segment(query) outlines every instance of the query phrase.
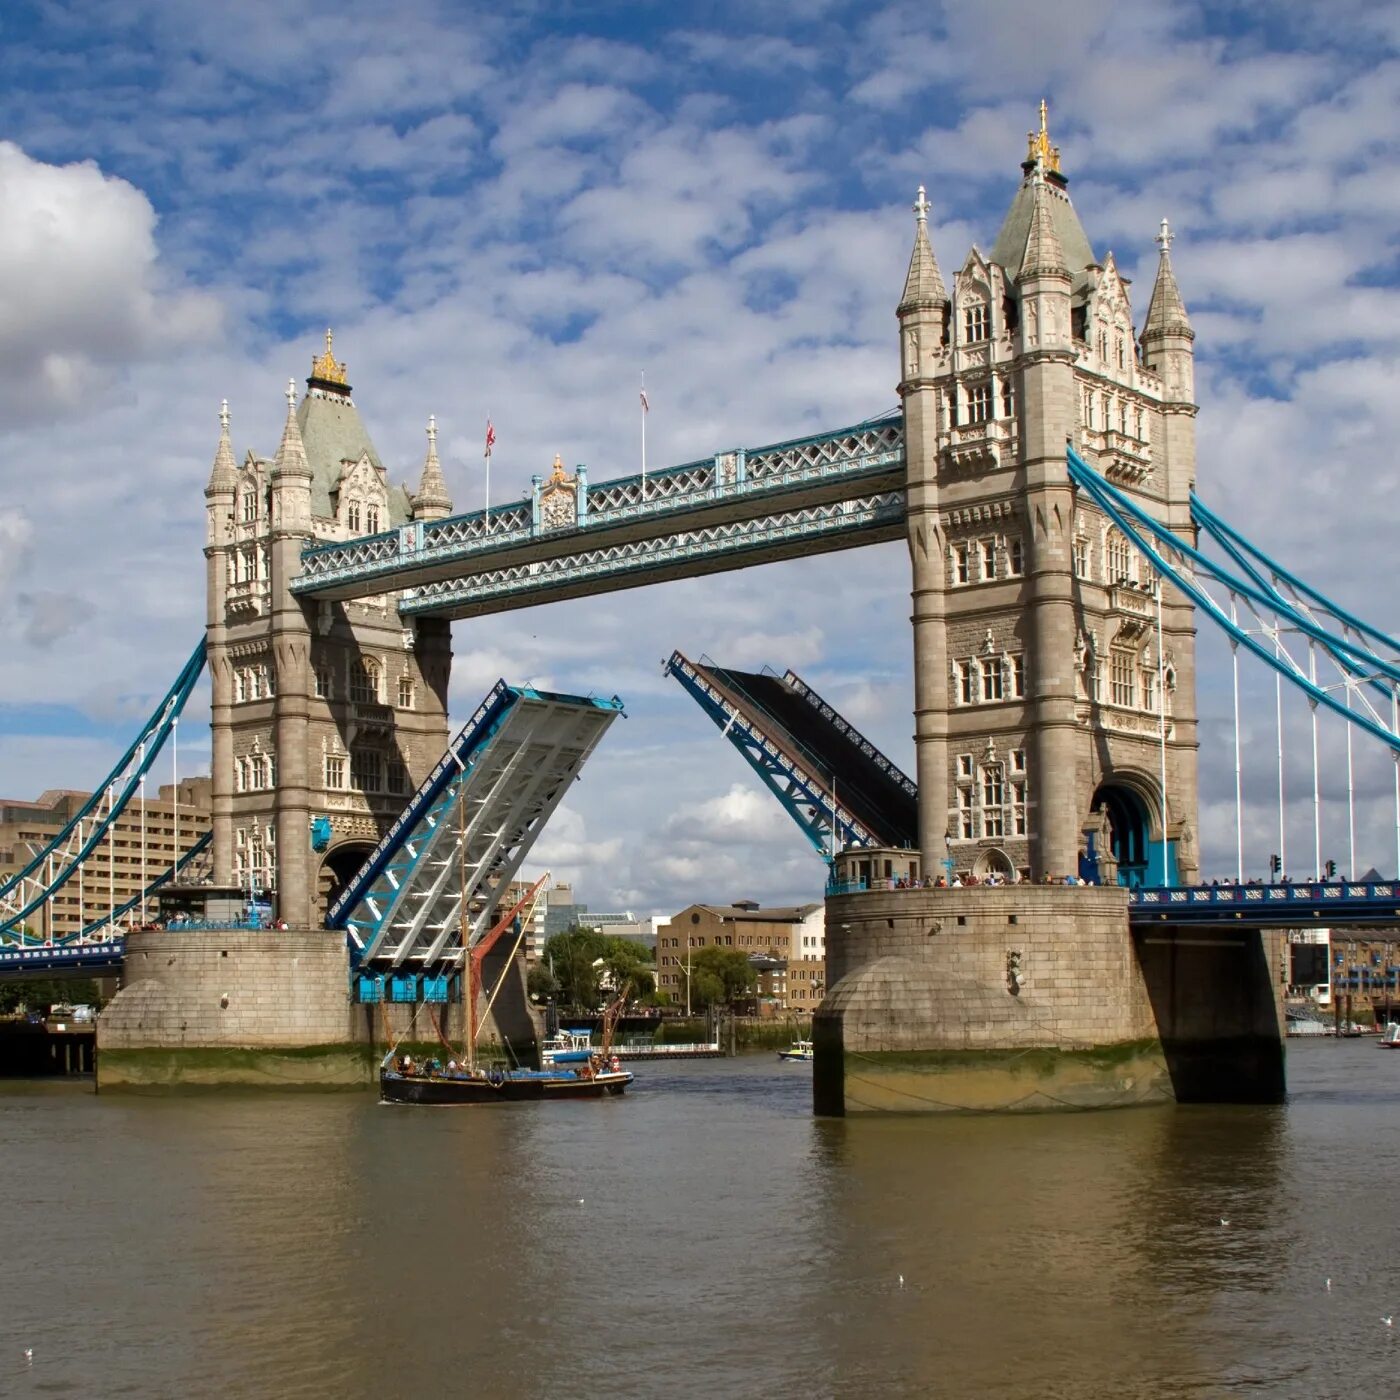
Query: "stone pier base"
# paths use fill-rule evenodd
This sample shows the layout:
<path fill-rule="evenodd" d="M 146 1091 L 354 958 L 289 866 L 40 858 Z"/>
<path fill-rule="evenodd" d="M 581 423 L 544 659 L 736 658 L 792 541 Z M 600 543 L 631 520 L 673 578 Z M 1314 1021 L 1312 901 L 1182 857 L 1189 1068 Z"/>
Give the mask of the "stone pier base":
<path fill-rule="evenodd" d="M 1269 980 L 1255 975 L 1267 962 L 1257 934 L 1236 935 L 1227 950 L 1182 931 L 1183 950 L 1171 950 L 1179 931 L 1164 928 L 1149 945 L 1135 941 L 1129 929 L 1126 891 L 1116 888 L 1018 886 L 874 891 L 830 896 L 826 913 L 829 992 L 814 1019 L 814 1107 L 819 1114 L 993 1112 L 1102 1108 L 1173 1101 L 1277 1101 L 1282 1092 L 1281 1029 Z"/>
<path fill-rule="evenodd" d="M 363 1088 L 375 1083 L 379 1059 L 389 1044 L 405 1036 L 420 1046 L 461 1045 L 464 1018 L 461 1004 L 420 1006 L 351 1004 L 345 933 L 322 929 L 237 931 L 163 930 L 128 935 L 122 988 L 98 1017 L 96 1072 L 98 1090 L 228 1084 L 323 1088 Z M 523 1063 L 532 1063 L 539 1036 L 519 961 L 507 965 L 504 952 L 483 969 L 487 987 L 505 978 L 489 1016 L 481 997 L 479 1046 L 487 1053 L 515 1054 Z"/>

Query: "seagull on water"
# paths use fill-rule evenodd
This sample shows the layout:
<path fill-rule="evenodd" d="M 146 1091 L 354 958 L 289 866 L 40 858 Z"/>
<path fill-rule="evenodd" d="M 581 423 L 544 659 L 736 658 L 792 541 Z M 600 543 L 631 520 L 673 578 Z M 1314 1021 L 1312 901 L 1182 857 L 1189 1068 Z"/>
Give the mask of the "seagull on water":
<path fill-rule="evenodd" d="M 1220 1217 L 1219 1222 L 1222 1227 L 1228 1227 L 1230 1223 L 1229 1217 Z"/>
<path fill-rule="evenodd" d="M 1388 1328 L 1393 1326 L 1393 1315 L 1386 1315 L 1381 1318 L 1381 1320 Z"/>
<path fill-rule="evenodd" d="M 1332 1282 L 1329 1276 L 1325 1282 L 1326 1290 L 1330 1293 L 1332 1289 Z"/>
<path fill-rule="evenodd" d="M 585 1202 L 585 1198 L 577 1198 L 577 1204 L 582 1206 Z"/>
<path fill-rule="evenodd" d="M 905 1286 L 905 1280 L 903 1275 L 901 1272 L 898 1276 L 898 1285 L 902 1290 Z"/>
<path fill-rule="evenodd" d="M 27 1347 L 24 1352 L 24 1355 L 26 1362 L 32 1362 L 33 1356 L 33 1351 L 32 1347 Z"/>

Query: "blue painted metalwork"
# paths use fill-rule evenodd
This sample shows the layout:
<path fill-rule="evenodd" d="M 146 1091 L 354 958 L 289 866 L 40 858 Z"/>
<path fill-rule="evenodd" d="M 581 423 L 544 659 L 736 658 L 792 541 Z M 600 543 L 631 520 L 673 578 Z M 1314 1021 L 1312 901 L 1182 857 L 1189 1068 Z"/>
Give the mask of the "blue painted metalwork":
<path fill-rule="evenodd" d="M 319 853 L 323 852 L 328 849 L 333 833 L 333 827 L 329 817 L 322 815 L 313 819 L 311 823 L 310 837 L 312 850 Z"/>
<path fill-rule="evenodd" d="M 62 946 L 0 945 L 0 977 L 65 973 L 95 975 L 120 973 L 125 946 L 123 937 L 104 941 L 66 944 Z"/>
<path fill-rule="evenodd" d="M 826 778 L 773 741 L 746 712 L 725 696 L 693 662 L 676 650 L 665 664 L 665 672 L 674 677 L 717 725 L 791 817 L 817 853 L 829 862 L 839 849 L 879 845 L 877 839 L 832 794 Z"/>
<path fill-rule="evenodd" d="M 327 913 L 326 927 L 346 928 L 351 913 L 383 872 L 392 858 L 401 851 L 410 832 L 425 819 L 433 805 L 451 788 L 455 800 L 455 776 L 469 767 L 472 753 L 483 744 L 519 695 L 500 679 L 450 743 L 447 750 L 371 853 L 365 864 L 333 903 Z"/>
<path fill-rule="evenodd" d="M 684 518 L 727 505 L 726 518 L 779 511 L 782 496 L 834 482 L 846 496 L 862 494 L 862 482 L 903 465 L 903 424 L 897 412 L 847 427 L 758 449 L 739 449 L 707 459 L 627 477 L 590 485 L 585 469 L 579 468 L 575 523 L 551 530 L 542 522 L 539 504 L 542 479 L 534 476 L 530 500 L 424 523 L 419 534 L 391 531 L 350 541 L 312 546 L 302 553 L 302 574 L 291 586 L 297 594 L 345 597 L 415 587 L 423 577 L 440 580 L 448 573 L 459 579 L 481 567 L 484 556 L 535 544 L 573 553 L 585 548 L 586 535 L 615 527 L 648 523 L 665 531 L 669 520 L 683 527 Z M 829 486 L 819 494 L 829 501 Z"/>
<path fill-rule="evenodd" d="M 75 875 L 79 865 L 91 854 L 141 786 L 141 780 L 154 763 L 180 715 L 203 670 L 206 652 L 205 640 L 201 639 L 175 680 L 135 740 L 87 802 L 26 865 L 0 883 L 0 935 L 20 936 L 20 926 Z"/>
<path fill-rule="evenodd" d="M 1175 887 L 1142 887 L 1129 893 L 1130 921 L 1135 925 L 1169 923 L 1249 924 L 1268 928 L 1288 928 L 1303 924 L 1394 926 L 1400 938 L 1400 882 L 1317 882 L 1276 884 Z"/>
<path fill-rule="evenodd" d="M 1344 678 L 1351 695 L 1376 684 L 1376 676 L 1368 673 L 1368 666 L 1400 683 L 1400 668 L 1379 659 L 1362 644 L 1337 637 L 1267 586 L 1261 587 L 1254 577 L 1239 577 L 1203 555 L 1088 466 L 1072 447 L 1067 450 L 1070 477 L 1136 546 L 1160 574 L 1174 584 L 1225 632 L 1234 646 L 1242 646 L 1305 693 L 1314 705 L 1321 704 L 1395 749 L 1400 751 L 1400 732 L 1368 703 L 1363 710 L 1344 705 L 1327 687 L 1317 684 L 1282 648 L 1284 633 L 1295 632 L 1320 648 Z M 1278 619 L 1256 631 L 1245 627 L 1207 590 L 1206 581 L 1225 587 L 1231 599 Z M 1272 648 L 1259 640 L 1265 634 L 1274 642 Z"/>

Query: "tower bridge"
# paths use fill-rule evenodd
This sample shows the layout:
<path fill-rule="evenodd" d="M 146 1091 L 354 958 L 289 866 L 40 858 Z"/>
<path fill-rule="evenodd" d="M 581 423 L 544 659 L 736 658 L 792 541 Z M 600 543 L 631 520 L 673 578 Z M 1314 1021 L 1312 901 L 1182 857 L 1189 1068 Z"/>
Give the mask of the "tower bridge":
<path fill-rule="evenodd" d="M 919 1096 L 899 1056 L 980 1056 L 987 1092 L 1021 1104 L 1016 1073 L 996 1059 L 1033 1047 L 1055 1052 L 1057 1094 L 1085 1105 L 1164 1095 L 1268 1097 L 1282 1091 L 1278 1019 L 1265 943 L 1254 933 L 1173 941 L 1172 930 L 1207 920 L 1270 927 L 1269 918 L 1395 919 L 1391 886 L 1355 888 L 1231 902 L 1199 886 L 1195 627 L 1202 616 L 1305 694 L 1400 754 L 1400 648 L 1283 569 L 1210 512 L 1196 493 L 1194 334 L 1172 265 L 1170 228 L 1162 221 L 1154 283 L 1139 320 L 1113 253 L 1097 254 L 1074 206 L 1043 112 L 991 252 L 973 247 L 948 279 L 934 253 L 924 189 L 915 201 L 913 248 L 896 308 L 898 409 L 855 424 L 767 446 L 731 446 L 677 466 L 595 482 L 584 465 L 535 476 L 527 500 L 454 514 L 431 422 L 417 489 L 393 485 L 366 429 L 329 333 L 300 395 L 292 382 L 277 451 L 234 458 L 227 404 L 207 486 L 207 657 L 212 682 L 213 880 L 274 891 L 279 915 L 296 930 L 338 924 L 368 959 L 436 967 L 470 907 L 474 930 L 615 710 L 588 697 L 531 697 L 502 685 L 449 745 L 446 712 L 452 620 L 903 538 L 910 557 L 915 772 L 907 778 L 796 677 L 762 678 L 673 655 L 670 666 L 837 870 L 828 904 L 831 990 L 818 1018 L 817 1104 L 826 1112 L 897 1106 Z M 936 869 L 993 872 L 1007 883 L 975 893 L 930 888 Z M 43 896 L 42 861 L 0 894 L 6 916 Z M 1044 887 L 1088 866 L 1098 889 Z M 542 782 L 511 796 L 524 752 Z M 1094 1061 L 1095 1047 L 1127 1046 L 1131 1055 Z M 876 865 L 900 879 L 844 879 Z M 1189 1070 L 1163 1070 L 1163 1046 Z M 82 860 L 79 829 L 64 868 Z"/>

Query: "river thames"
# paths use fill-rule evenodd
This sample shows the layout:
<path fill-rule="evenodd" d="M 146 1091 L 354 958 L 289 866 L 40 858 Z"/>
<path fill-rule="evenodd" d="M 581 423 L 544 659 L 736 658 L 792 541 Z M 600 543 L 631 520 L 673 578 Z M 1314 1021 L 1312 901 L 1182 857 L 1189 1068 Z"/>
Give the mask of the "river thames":
<path fill-rule="evenodd" d="M 455 1111 L 379 1107 L 372 1096 L 215 1092 L 167 1097 L 96 1096 L 79 1084 L 1 1086 L 0 1394 L 167 1397 L 676 1397 L 969 1396 L 1044 1397 L 1313 1396 L 1396 1394 L 1400 1382 L 1400 1283 L 1393 1192 L 1400 1175 L 1400 1059 L 1368 1041 L 1290 1044 L 1291 1101 L 1284 1108 L 1156 1108 L 1071 1116 L 820 1121 L 809 1115 L 810 1069 L 768 1055 L 676 1066 L 638 1064 L 635 1090 L 622 1101 Z"/>

